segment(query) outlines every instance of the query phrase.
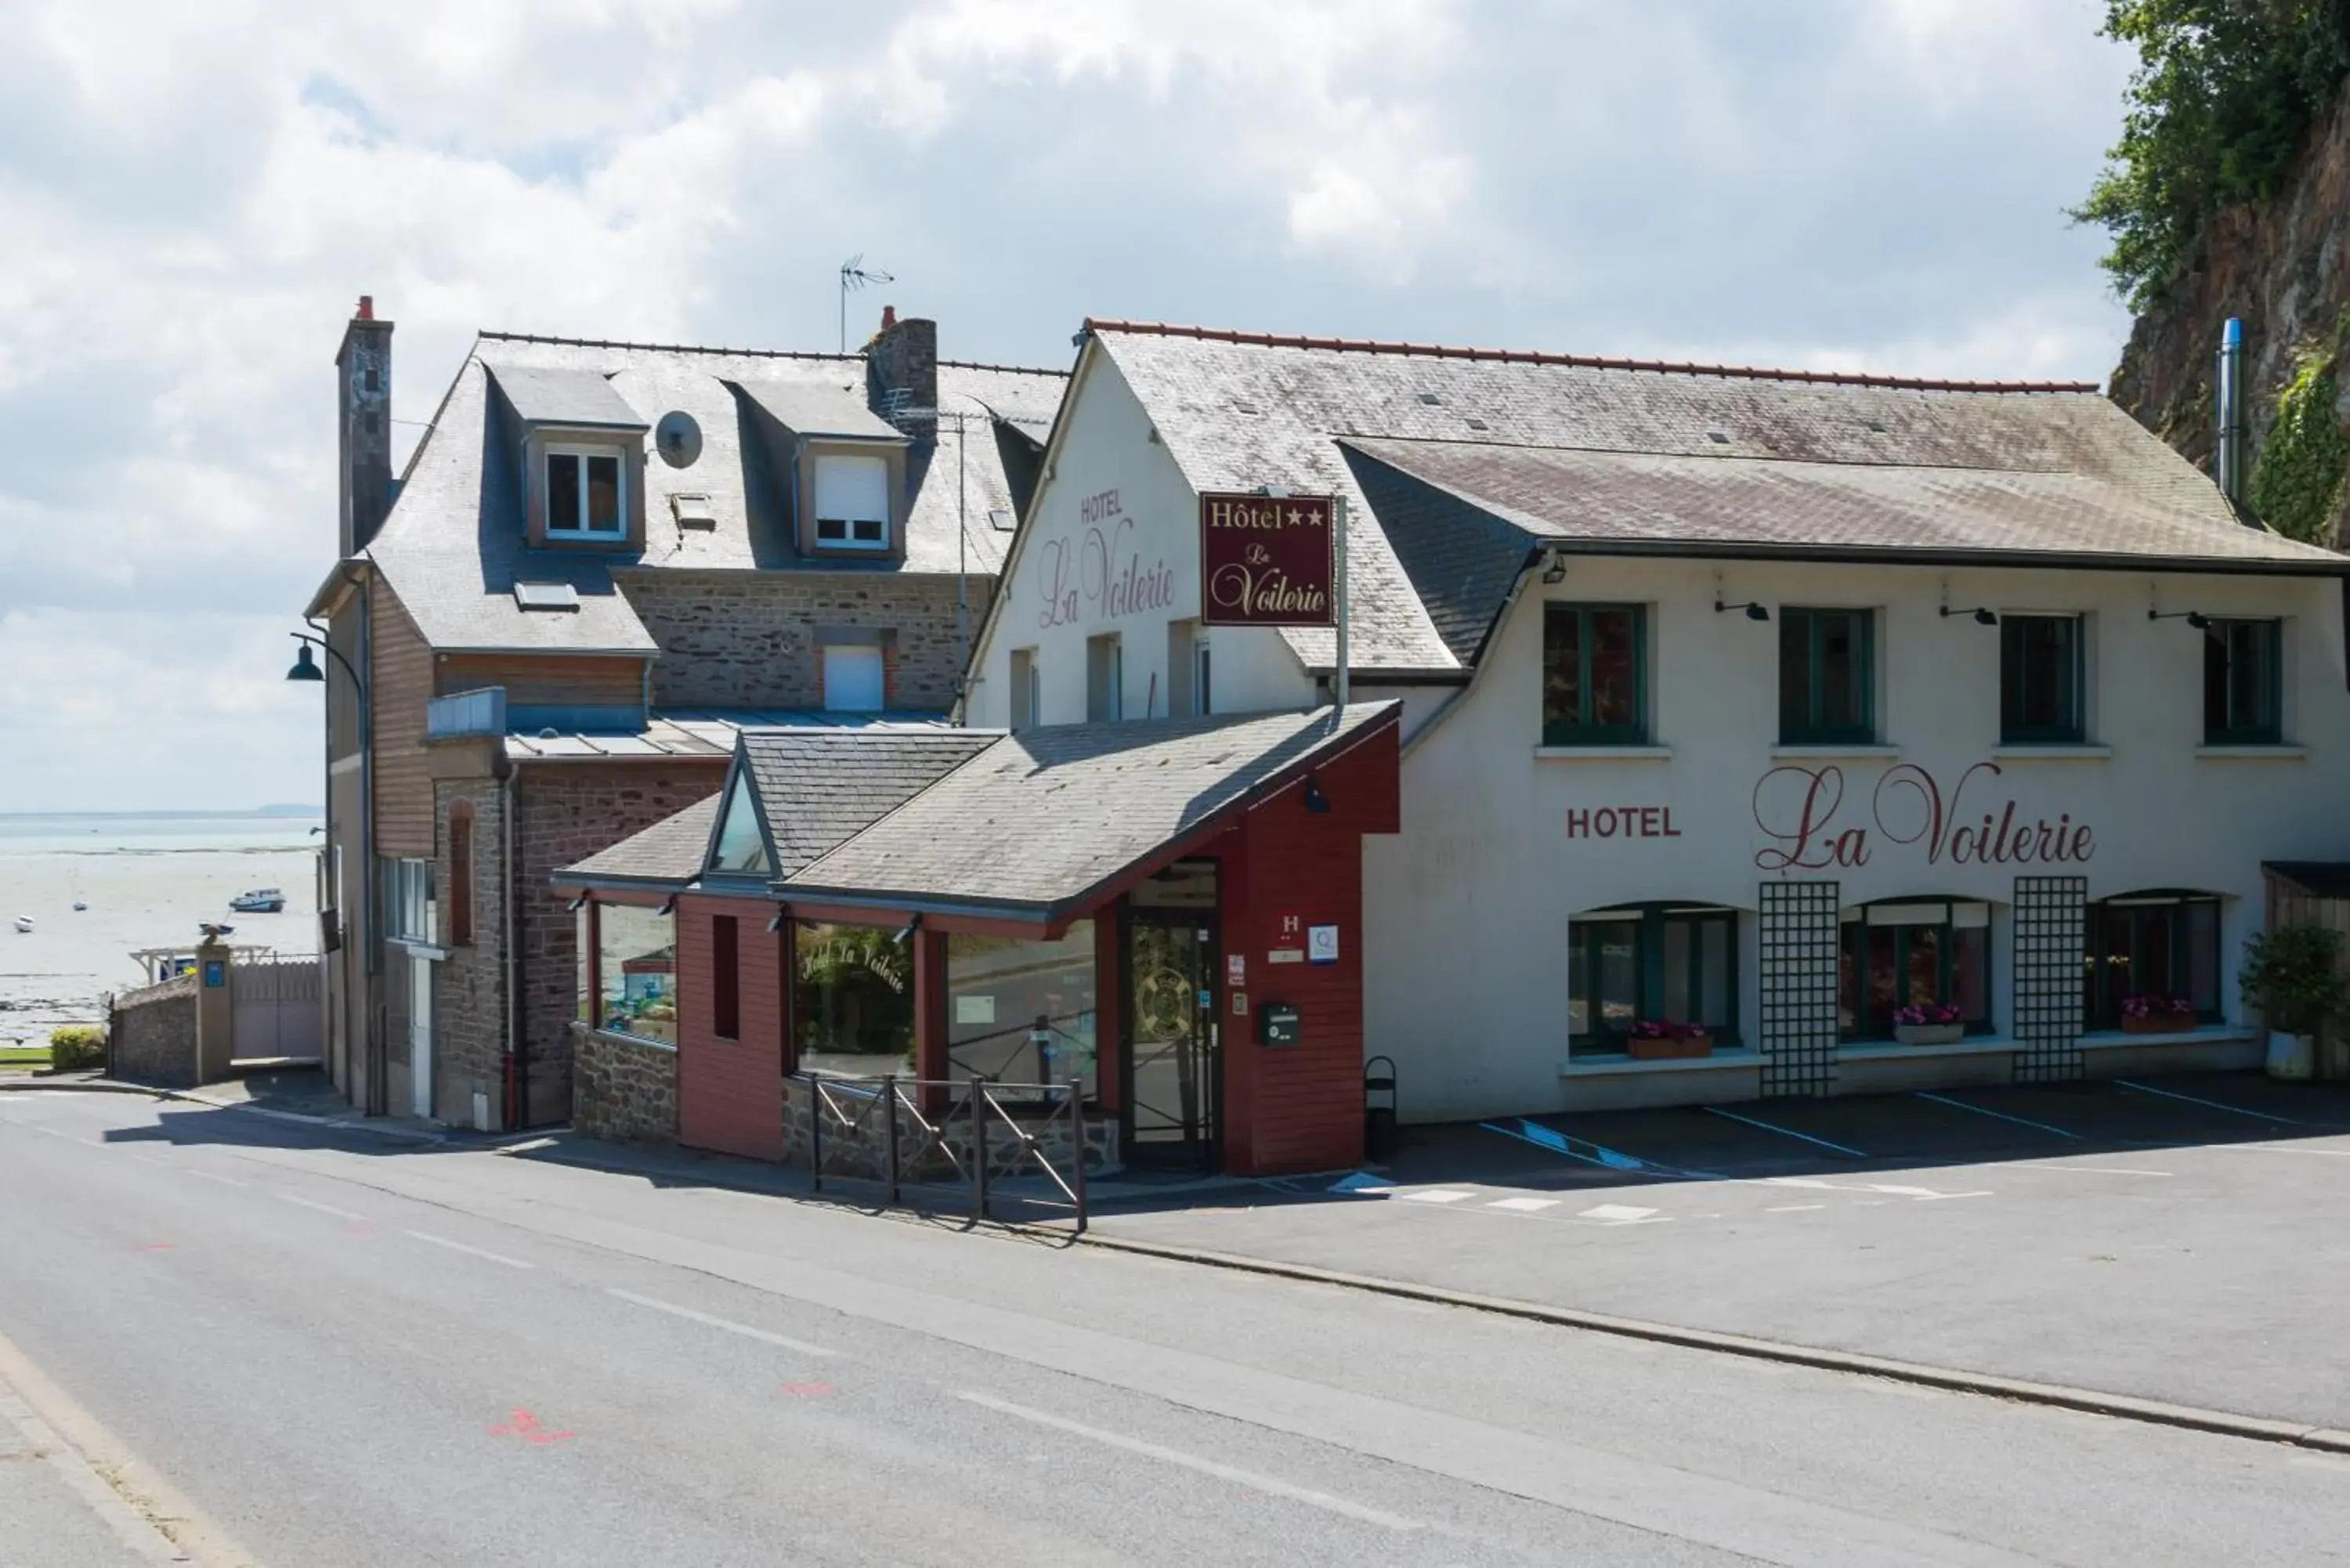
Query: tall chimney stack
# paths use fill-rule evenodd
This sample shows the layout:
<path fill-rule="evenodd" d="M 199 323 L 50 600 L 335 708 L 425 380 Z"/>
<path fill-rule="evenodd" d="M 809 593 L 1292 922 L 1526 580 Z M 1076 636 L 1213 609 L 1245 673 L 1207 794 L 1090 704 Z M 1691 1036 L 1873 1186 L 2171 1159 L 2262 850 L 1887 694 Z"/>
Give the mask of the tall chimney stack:
<path fill-rule="evenodd" d="M 929 318 L 897 317 L 893 306 L 885 306 L 881 328 L 867 347 L 868 404 L 879 417 L 891 421 L 917 441 L 935 441 L 937 433 L 938 378 L 936 323 Z M 905 410 L 925 410 L 910 418 L 900 416 Z"/>
<path fill-rule="evenodd" d="M 2218 358 L 2217 387 L 2218 427 L 2215 452 L 2215 476 L 2222 495 L 2231 503 L 2240 502 L 2243 490 L 2244 453 L 2248 434 L 2243 417 L 2241 382 L 2242 331 L 2240 318 L 2230 317 L 2226 320 Z"/>
<path fill-rule="evenodd" d="M 361 296 L 338 353 L 339 494 L 338 549 L 343 558 L 356 555 L 371 542 L 386 518 L 392 498 L 390 444 L 391 321 L 376 319 L 371 296 Z"/>

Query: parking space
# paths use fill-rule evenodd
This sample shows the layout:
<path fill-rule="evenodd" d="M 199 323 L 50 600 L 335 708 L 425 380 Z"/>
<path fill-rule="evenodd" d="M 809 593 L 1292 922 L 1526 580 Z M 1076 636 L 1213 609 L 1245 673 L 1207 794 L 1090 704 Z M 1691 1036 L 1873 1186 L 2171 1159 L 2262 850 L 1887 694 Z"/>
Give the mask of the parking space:
<path fill-rule="evenodd" d="M 2350 1385 L 2316 1386 L 2296 1369 L 2337 1360 L 2327 1317 L 2305 1306 L 2350 1293 L 2350 1241 L 2340 1227 L 2337 1195 L 2350 1174 L 2350 1091 L 2281 1085 L 2239 1074 L 1524 1118 L 1412 1130 L 1395 1162 L 1374 1174 L 1268 1184 L 1249 1199 L 1100 1214 L 1107 1233 L 1564 1306 L 2350 1428 Z"/>

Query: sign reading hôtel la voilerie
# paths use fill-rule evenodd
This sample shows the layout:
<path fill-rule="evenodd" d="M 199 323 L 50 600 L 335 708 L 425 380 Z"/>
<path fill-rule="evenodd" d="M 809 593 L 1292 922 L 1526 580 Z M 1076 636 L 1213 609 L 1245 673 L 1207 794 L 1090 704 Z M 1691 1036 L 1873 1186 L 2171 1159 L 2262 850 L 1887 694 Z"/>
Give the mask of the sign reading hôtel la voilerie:
<path fill-rule="evenodd" d="M 1201 496 L 1201 621 L 1211 626 L 1329 626 L 1335 621 L 1333 506 L 1330 496 L 1269 496 L 1207 492 Z"/>

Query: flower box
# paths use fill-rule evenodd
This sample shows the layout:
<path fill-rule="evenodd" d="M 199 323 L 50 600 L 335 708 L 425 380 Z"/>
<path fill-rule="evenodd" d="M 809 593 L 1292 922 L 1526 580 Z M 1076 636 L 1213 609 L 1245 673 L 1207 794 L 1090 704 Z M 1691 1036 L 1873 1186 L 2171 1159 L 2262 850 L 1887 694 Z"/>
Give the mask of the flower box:
<path fill-rule="evenodd" d="M 1897 1042 L 1905 1045 L 1922 1045 L 1957 1043 L 1963 1038 L 1965 1027 L 1962 1023 L 1896 1024 L 1894 1033 Z"/>
<path fill-rule="evenodd" d="M 1657 1036 L 1633 1036 L 1627 1043 L 1627 1054 L 1634 1060 L 1680 1059 L 1704 1057 L 1711 1054 L 1711 1042 L 1710 1033 L 1700 1032 Z"/>
<path fill-rule="evenodd" d="M 2122 1033 L 2134 1034 L 2174 1034 L 2190 1031 L 2198 1025 L 2192 1014 L 2157 1013 L 2141 1016 L 2124 1016 L 2121 1021 Z"/>

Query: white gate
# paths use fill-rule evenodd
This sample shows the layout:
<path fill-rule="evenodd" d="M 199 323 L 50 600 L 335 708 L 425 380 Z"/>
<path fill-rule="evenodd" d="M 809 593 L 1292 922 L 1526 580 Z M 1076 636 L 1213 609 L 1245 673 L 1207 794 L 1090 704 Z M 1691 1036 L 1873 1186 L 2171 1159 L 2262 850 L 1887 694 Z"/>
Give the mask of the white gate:
<path fill-rule="evenodd" d="M 323 1052 L 323 971 L 318 960 L 312 958 L 235 963 L 232 964 L 233 1058 L 318 1059 Z"/>

